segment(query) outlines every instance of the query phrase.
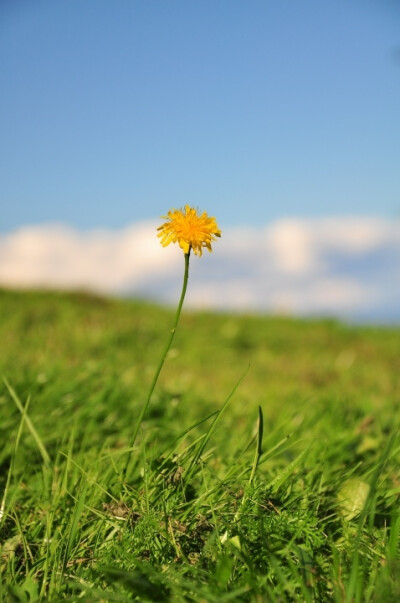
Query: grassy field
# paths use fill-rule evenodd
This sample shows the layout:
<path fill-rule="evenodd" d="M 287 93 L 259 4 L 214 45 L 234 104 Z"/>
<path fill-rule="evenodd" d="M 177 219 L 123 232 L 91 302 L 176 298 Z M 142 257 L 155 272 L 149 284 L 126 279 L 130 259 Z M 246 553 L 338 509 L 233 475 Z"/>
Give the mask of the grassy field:
<path fill-rule="evenodd" d="M 0 600 L 5 601 L 252 601 L 373 601 L 377 603 L 400 601 L 400 434 L 400 329 L 346 326 L 334 321 L 299 320 L 290 318 L 183 312 L 180 325 L 134 447 L 129 444 L 173 319 L 173 311 L 147 303 L 104 299 L 82 294 L 0 291 L 0 421 L 1 436 L 0 463 Z"/>

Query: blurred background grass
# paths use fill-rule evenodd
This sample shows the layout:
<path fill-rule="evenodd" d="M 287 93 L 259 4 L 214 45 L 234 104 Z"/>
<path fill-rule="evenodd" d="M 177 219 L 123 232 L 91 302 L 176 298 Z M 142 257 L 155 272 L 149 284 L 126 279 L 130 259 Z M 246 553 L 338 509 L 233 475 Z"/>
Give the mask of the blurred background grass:
<path fill-rule="evenodd" d="M 236 427 L 235 438 L 249 421 L 255 420 L 257 405 L 262 406 L 267 426 L 274 429 L 286 417 L 298 424 L 312 416 L 319 416 L 325 423 L 328 416 L 348 417 L 349 426 L 368 416 L 380 429 L 389 428 L 397 411 L 400 374 L 400 329 L 346 325 L 332 320 L 304 320 L 282 317 L 188 312 L 184 310 L 179 328 L 156 389 L 146 421 L 169 419 L 168 430 L 178 431 L 220 406 L 244 370 L 251 366 L 232 402 L 224 423 Z M 98 433 L 126 443 L 147 391 L 173 318 L 173 311 L 143 302 L 102 298 L 84 293 L 20 292 L 3 290 L 0 294 L 0 370 L 23 399 L 32 394 L 30 411 L 48 437 L 56 436 L 55 421 L 66 429 L 73 423 L 87 428 L 90 421 Z M 3 429 L 11 428 L 16 418 L 17 409 L 9 405 L 4 391 L 0 400 L 4 415 Z"/>
<path fill-rule="evenodd" d="M 28 415 L 38 434 L 36 441 L 31 427 L 23 419 L 5 383 L 0 388 L 0 486 L 6 511 L 2 518 L 0 600 L 74 600 L 85 590 L 89 600 L 121 600 L 139 595 L 144 600 L 222 600 L 300 600 L 394 601 L 400 591 L 397 575 L 399 520 L 398 515 L 399 485 L 399 329 L 353 326 L 330 320 L 302 320 L 285 317 L 183 312 L 182 319 L 145 419 L 126 479 L 123 474 L 128 446 L 174 316 L 172 310 L 143 302 L 101 298 L 83 293 L 1 291 L 0 296 L 0 370 L 20 398 L 21 407 L 29 401 Z M 210 420 L 185 435 L 185 430 L 220 408 L 246 369 L 250 367 L 191 474 L 190 467 L 197 449 L 189 445 L 206 434 Z M 264 413 L 263 452 L 254 483 L 248 483 L 254 455 L 259 405 Z M 339 502 L 343 485 L 350 491 L 349 500 Z M 233 537 L 223 547 L 219 536 Z M 366 503 L 366 514 L 358 516 Z"/>

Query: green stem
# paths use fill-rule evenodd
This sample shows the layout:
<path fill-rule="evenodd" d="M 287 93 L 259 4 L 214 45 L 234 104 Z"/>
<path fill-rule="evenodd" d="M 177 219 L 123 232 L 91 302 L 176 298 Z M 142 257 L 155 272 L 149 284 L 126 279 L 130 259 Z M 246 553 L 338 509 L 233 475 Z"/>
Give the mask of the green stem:
<path fill-rule="evenodd" d="M 187 288 L 189 272 L 190 247 L 188 253 L 184 255 L 185 261 L 185 265 L 183 282 L 181 294 L 175 317 L 174 323 L 168 340 L 153 378 L 148 395 L 137 421 L 130 448 L 131 449 L 125 469 L 125 475 L 129 464 L 131 452 L 134 445 L 144 416 L 146 412 L 163 366 L 167 355 L 172 343 L 176 331 L 180 316 Z"/>

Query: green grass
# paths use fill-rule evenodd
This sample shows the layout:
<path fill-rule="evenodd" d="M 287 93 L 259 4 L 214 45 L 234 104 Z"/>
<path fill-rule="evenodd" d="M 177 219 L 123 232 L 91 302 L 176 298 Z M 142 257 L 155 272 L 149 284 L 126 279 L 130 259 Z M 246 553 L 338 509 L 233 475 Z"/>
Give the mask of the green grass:
<path fill-rule="evenodd" d="M 0 452 L 0 564 L 1 572 L 0 601 L 53 601 L 358 601 L 391 602 L 400 599 L 400 480 L 399 461 L 400 329 L 347 326 L 334 321 L 189 312 L 184 309 L 180 325 L 125 472 L 131 437 L 172 322 L 174 311 L 141 302 L 111 300 L 80 294 L 0 291 L 0 373 L 6 380 L 0 384 L 1 447 Z"/>

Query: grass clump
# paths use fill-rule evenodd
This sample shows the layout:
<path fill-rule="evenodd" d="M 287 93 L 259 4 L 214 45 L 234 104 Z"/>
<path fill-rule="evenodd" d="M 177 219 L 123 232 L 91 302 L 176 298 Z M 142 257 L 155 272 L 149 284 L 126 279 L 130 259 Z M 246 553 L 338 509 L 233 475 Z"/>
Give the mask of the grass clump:
<path fill-rule="evenodd" d="M 0 364 L 3 377 L 0 392 L 1 433 L 0 468 L 1 600 L 8 601 L 338 601 L 395 601 L 400 595 L 399 433 L 399 329 L 350 326 L 327 320 L 301 320 L 277 317 L 185 312 L 133 447 L 130 440 L 148 391 L 173 313 L 168 309 L 136 301 L 120 301 L 79 294 L 0 291 Z"/>

